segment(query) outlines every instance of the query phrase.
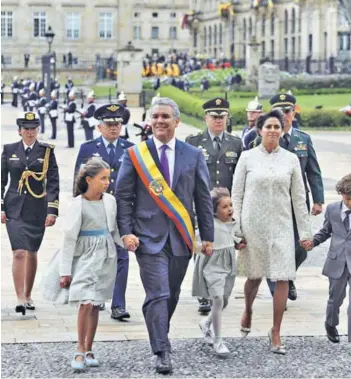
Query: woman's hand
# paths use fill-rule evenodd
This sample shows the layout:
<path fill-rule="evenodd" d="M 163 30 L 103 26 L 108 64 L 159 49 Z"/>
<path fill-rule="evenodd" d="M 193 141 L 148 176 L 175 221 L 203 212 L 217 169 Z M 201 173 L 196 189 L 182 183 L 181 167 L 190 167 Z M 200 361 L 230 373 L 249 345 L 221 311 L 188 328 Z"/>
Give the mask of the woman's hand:
<path fill-rule="evenodd" d="M 129 251 L 135 252 L 136 250 L 139 246 L 139 238 L 137 237 L 133 234 L 130 234 L 123 237 L 123 243 L 126 250 Z"/>
<path fill-rule="evenodd" d="M 63 288 L 69 288 L 72 278 L 71 276 L 61 276 L 60 279 L 60 287 Z"/>

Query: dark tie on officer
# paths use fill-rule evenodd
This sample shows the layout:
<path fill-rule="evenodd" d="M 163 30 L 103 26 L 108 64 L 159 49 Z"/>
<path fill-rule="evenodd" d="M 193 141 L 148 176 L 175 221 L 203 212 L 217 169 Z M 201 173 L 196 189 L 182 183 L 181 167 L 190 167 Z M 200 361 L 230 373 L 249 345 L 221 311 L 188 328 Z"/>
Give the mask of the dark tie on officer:
<path fill-rule="evenodd" d="M 345 213 L 346 217 L 344 218 L 343 223 L 345 227 L 346 232 L 348 232 L 350 229 L 350 218 L 351 210 L 347 210 Z"/>
<path fill-rule="evenodd" d="M 284 148 L 287 149 L 290 143 L 290 137 L 289 133 L 285 133 L 283 136 L 283 138 Z"/>
<path fill-rule="evenodd" d="M 109 165 L 112 166 L 115 159 L 115 145 L 111 143 L 109 145 L 108 143 L 109 153 Z"/>
<path fill-rule="evenodd" d="M 217 153 L 219 153 L 219 152 L 221 148 L 221 140 L 219 136 L 215 136 L 213 140 L 214 144 L 214 148 Z"/>

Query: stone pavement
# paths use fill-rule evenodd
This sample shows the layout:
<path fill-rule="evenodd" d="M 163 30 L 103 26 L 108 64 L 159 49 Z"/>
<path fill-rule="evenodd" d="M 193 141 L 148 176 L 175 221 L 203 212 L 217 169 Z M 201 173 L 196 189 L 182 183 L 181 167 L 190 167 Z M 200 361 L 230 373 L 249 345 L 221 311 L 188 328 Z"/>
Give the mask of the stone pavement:
<path fill-rule="evenodd" d="M 12 343 L 76 341 L 76 309 L 69 306 L 55 306 L 42 299 L 39 290 L 40 279 L 53 252 L 60 246 L 62 225 L 66 211 L 71 199 L 73 169 L 79 145 L 84 139 L 83 129 L 76 129 L 76 149 L 65 149 L 66 141 L 66 133 L 62 121 L 59 128 L 55 151 L 60 170 L 61 189 L 60 198 L 60 215 L 55 226 L 47 229 L 39 254 L 38 272 L 33 295 L 36 306 L 36 311 L 30 311 L 23 317 L 13 312 L 16 302 L 11 273 L 12 255 L 5 227 L 1 225 L 1 259 L 2 263 L 1 272 L 2 343 Z M 320 274 L 327 249 L 328 242 L 310 253 L 308 259 L 298 272 L 297 286 L 298 290 L 298 301 L 289 303 L 289 308 L 285 315 L 282 330 L 282 336 L 324 336 L 324 318 L 328 289 L 328 280 Z M 108 303 L 105 311 L 100 312 L 100 321 L 96 336 L 96 341 L 148 340 L 148 337 L 141 310 L 144 294 L 139 276 L 137 264 L 134 255 L 130 253 L 130 269 L 127 293 L 127 307 L 131 315 L 130 321 L 118 322 L 111 319 Z M 312 136 L 318 155 L 326 185 L 326 203 L 339 199 L 334 190 L 335 183 L 343 175 L 350 171 L 351 155 L 351 133 L 313 132 Z M 170 334 L 171 339 L 201 338 L 200 330 L 197 325 L 201 317 L 197 311 L 197 300 L 191 297 L 192 262 L 183 284 L 179 305 L 173 318 Z M 233 295 L 223 317 L 223 335 L 227 337 L 240 337 L 239 329 L 241 314 L 244 306 L 243 297 L 243 288 L 244 278 L 237 278 Z M 252 330 L 252 337 L 266 336 L 272 322 L 272 301 L 265 283 L 263 283 L 256 302 Z M 6 104 L 1 109 L 1 130 L 2 144 L 18 140 L 15 118 L 18 112 Z M 346 342 L 346 304 L 341 308 L 339 332 L 343 335 L 342 340 Z M 176 132 L 181 139 L 197 130 L 189 126 L 182 124 Z M 133 121 L 140 121 L 143 109 L 131 109 Z M 323 216 L 313 217 L 313 230 L 317 232 L 322 222 Z M 41 139 L 45 140 L 50 134 L 46 133 Z M 149 354 L 147 348 L 144 353 Z"/>

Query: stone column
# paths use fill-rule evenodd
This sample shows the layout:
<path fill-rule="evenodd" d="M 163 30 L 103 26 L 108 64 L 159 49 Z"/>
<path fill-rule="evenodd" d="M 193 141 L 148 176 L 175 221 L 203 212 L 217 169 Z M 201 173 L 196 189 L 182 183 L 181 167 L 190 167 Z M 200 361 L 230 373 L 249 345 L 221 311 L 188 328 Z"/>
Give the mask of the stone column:
<path fill-rule="evenodd" d="M 246 71 L 247 73 L 246 84 L 253 85 L 257 90 L 258 80 L 259 57 L 259 48 L 260 44 L 257 41 L 256 37 L 252 36 L 248 44 L 247 43 L 246 60 Z"/>

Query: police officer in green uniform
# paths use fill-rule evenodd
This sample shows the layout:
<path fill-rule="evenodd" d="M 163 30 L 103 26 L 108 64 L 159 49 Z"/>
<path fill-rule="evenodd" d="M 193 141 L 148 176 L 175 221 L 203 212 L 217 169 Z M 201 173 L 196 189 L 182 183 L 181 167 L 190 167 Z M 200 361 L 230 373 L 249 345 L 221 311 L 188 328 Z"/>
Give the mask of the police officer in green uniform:
<path fill-rule="evenodd" d="M 293 95 L 287 93 L 273 96 L 269 101 L 273 109 L 280 109 L 284 114 L 284 128 L 280 142 L 280 146 L 297 155 L 299 159 L 306 193 L 306 201 L 308 209 L 313 215 L 317 215 L 321 213 L 323 209 L 324 197 L 324 193 L 322 177 L 320 168 L 311 138 L 308 134 L 299 129 L 293 128 L 293 123 L 296 100 Z M 306 251 L 299 244 L 299 237 L 296 225 L 295 217 L 293 212 L 293 220 L 295 240 L 295 252 L 296 270 L 304 262 L 307 256 Z M 289 300 L 296 300 L 297 296 L 296 288 L 293 281 L 289 281 Z M 274 292 L 274 284 L 268 280 L 269 286 L 272 293 Z M 310 199 L 309 195 L 310 191 L 312 196 L 313 201 L 312 210 L 310 206 Z M 260 136 L 255 141 L 255 147 L 260 143 Z"/>
<path fill-rule="evenodd" d="M 225 131 L 229 112 L 229 102 L 222 98 L 215 98 L 203 104 L 205 115 L 204 119 L 207 127 L 205 131 L 187 137 L 185 141 L 190 144 L 202 150 L 205 158 L 210 175 L 211 183 L 211 188 L 216 187 L 226 187 L 231 193 L 233 174 L 239 158 L 243 149 L 242 141 L 239 137 L 231 135 Z M 205 299 L 198 299 L 200 304 L 199 308 L 199 312 L 206 313 L 210 311 L 210 303 Z"/>

